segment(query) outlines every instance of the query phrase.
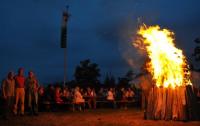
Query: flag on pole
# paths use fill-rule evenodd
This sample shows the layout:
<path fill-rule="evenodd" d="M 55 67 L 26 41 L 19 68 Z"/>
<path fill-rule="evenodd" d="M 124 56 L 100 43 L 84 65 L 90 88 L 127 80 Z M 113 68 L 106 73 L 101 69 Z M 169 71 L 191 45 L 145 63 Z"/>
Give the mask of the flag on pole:
<path fill-rule="evenodd" d="M 64 11 L 63 14 L 62 24 L 61 29 L 61 48 L 66 48 L 67 46 L 67 23 L 69 16 L 69 15 L 67 11 Z"/>
<path fill-rule="evenodd" d="M 61 48 L 66 48 L 67 42 L 67 30 L 66 26 L 67 25 L 61 27 Z"/>

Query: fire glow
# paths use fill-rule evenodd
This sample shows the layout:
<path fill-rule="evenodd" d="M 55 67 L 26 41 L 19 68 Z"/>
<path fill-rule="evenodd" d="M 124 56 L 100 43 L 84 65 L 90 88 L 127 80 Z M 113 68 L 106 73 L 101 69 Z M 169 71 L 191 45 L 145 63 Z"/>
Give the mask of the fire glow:
<path fill-rule="evenodd" d="M 148 66 L 147 69 L 152 75 L 157 87 L 164 87 L 166 88 L 171 87 L 173 88 L 182 86 L 191 85 L 190 76 L 190 74 L 185 56 L 183 54 L 182 50 L 175 47 L 174 40 L 174 33 L 167 29 L 162 29 L 158 26 L 150 26 L 142 25 L 139 29 L 137 33 L 139 35 L 138 39 L 132 44 L 135 46 L 146 51 L 150 60 L 147 64 L 146 66 Z"/>

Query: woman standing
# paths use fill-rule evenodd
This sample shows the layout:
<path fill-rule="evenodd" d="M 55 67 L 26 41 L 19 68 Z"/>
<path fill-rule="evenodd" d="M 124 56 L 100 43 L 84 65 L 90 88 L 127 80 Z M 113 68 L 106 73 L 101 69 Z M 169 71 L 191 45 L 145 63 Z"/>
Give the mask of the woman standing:
<path fill-rule="evenodd" d="M 28 114 L 32 115 L 35 114 L 33 115 L 38 115 L 38 87 L 39 87 L 37 79 L 35 77 L 33 72 L 31 70 L 28 74 L 28 77 L 27 77 L 25 82 L 27 90 L 28 96 L 28 105 L 29 111 L 30 113 Z"/>

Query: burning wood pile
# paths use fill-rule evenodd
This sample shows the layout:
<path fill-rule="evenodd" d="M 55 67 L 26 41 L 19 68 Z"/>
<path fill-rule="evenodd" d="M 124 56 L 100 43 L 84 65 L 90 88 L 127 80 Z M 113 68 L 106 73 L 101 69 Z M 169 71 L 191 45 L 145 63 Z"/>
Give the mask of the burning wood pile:
<path fill-rule="evenodd" d="M 158 26 L 148 26 L 144 25 L 140 27 L 137 33 L 138 35 L 136 41 L 132 44 L 141 50 L 145 51 L 148 56 L 149 60 L 146 64 L 147 71 L 151 74 L 153 82 L 153 86 L 148 94 L 148 99 L 146 108 L 145 113 L 145 118 L 148 119 L 176 120 L 197 120 L 198 116 L 196 102 L 194 94 L 192 88 L 192 84 L 190 80 L 190 74 L 189 67 L 187 64 L 186 58 L 183 54 L 182 50 L 175 47 L 174 42 L 174 33 L 166 29 L 162 29 Z"/>

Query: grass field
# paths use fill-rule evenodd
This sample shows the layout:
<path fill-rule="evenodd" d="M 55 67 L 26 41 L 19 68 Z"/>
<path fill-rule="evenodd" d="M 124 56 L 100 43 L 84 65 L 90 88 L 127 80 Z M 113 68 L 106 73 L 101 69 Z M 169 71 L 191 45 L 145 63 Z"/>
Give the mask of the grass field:
<path fill-rule="evenodd" d="M 69 112 L 71 111 L 65 112 L 43 112 L 38 115 L 40 116 L 27 116 L 29 115 L 22 117 L 15 116 L 17 117 L 12 117 L 8 120 L 0 120 L 0 126 L 200 126 L 200 121 L 181 122 L 177 121 L 165 121 L 161 120 L 157 121 L 151 120 L 144 120 L 142 111 L 141 111 L 137 109 L 119 110 L 107 109 L 99 109 L 97 110 L 87 110 L 84 112 Z"/>

